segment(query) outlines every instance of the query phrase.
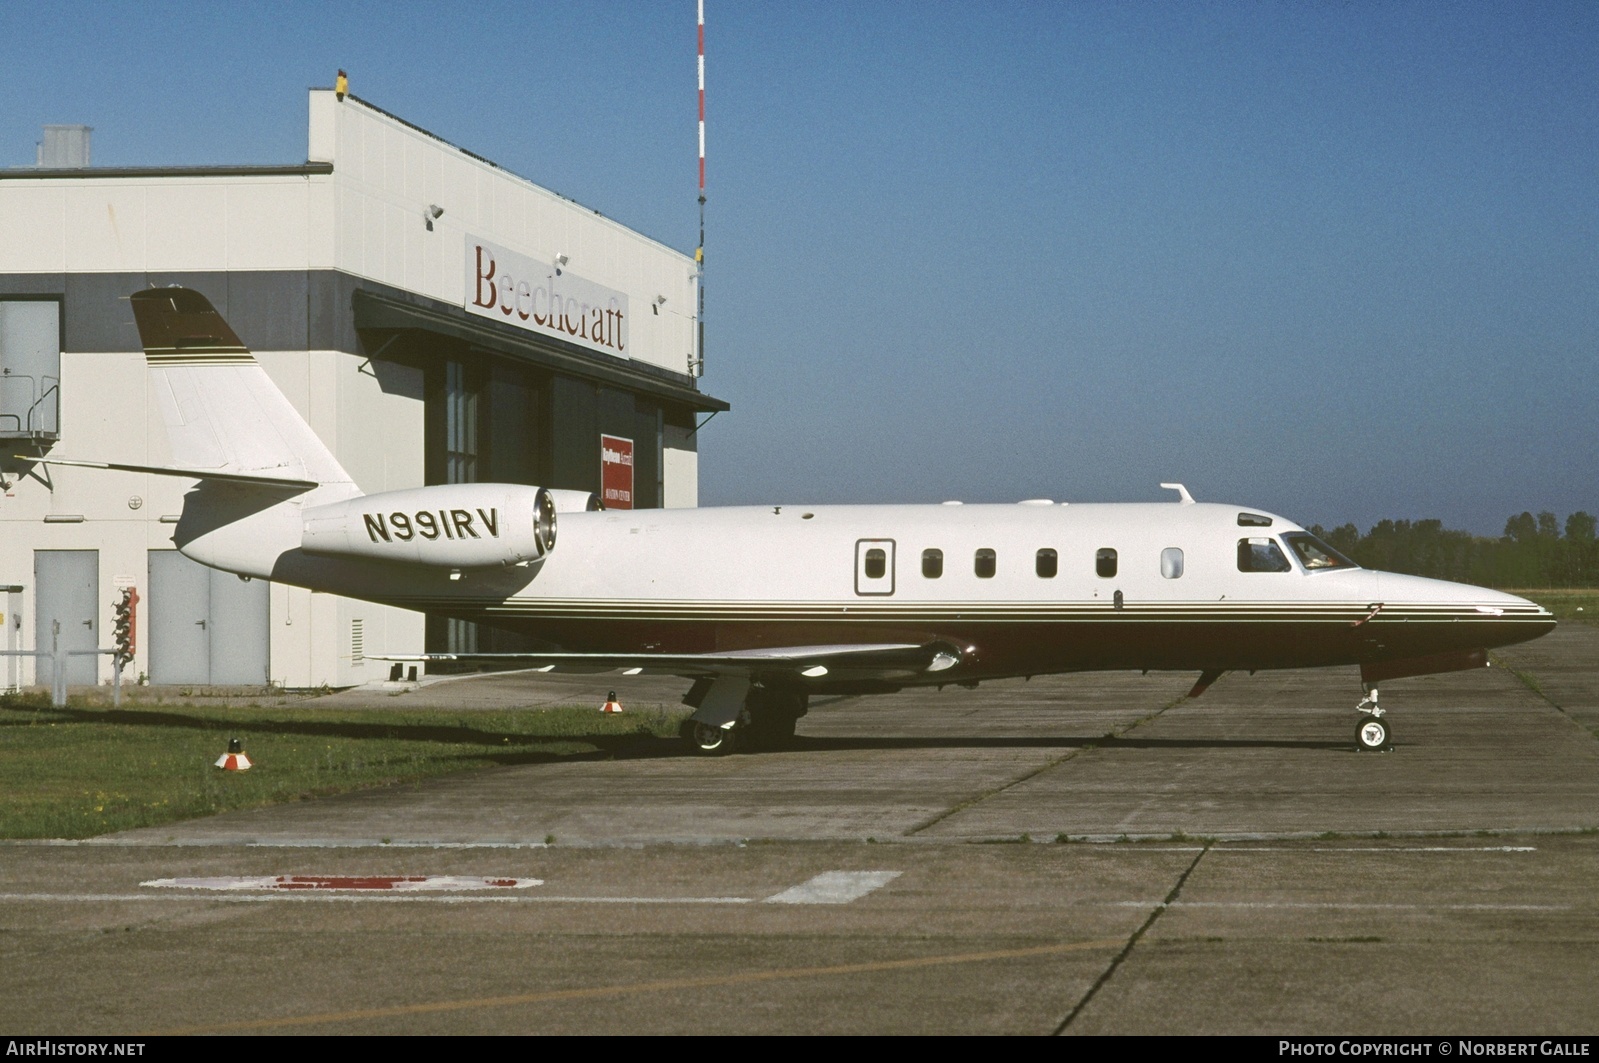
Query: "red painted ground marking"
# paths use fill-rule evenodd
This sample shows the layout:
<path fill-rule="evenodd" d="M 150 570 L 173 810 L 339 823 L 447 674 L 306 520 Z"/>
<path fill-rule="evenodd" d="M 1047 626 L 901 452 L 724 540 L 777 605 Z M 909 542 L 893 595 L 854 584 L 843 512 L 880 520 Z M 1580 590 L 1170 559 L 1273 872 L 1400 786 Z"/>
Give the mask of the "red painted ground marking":
<path fill-rule="evenodd" d="M 377 876 L 355 877 L 294 875 L 290 876 L 279 876 L 272 888 L 288 890 L 312 889 L 361 890 L 390 890 L 402 883 L 418 883 L 426 881 L 426 876 Z"/>

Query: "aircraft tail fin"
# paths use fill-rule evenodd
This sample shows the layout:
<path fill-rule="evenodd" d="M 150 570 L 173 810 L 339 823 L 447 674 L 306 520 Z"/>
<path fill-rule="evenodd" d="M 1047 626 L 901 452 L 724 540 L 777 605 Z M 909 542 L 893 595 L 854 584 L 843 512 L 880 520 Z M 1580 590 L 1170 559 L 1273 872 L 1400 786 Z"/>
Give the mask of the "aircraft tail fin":
<path fill-rule="evenodd" d="M 199 477 L 247 482 L 252 479 L 302 480 L 333 489 L 332 494 L 359 494 L 350 477 L 205 296 L 187 287 L 150 288 L 133 294 L 131 301 L 156 396 L 169 436 L 174 466 Z"/>

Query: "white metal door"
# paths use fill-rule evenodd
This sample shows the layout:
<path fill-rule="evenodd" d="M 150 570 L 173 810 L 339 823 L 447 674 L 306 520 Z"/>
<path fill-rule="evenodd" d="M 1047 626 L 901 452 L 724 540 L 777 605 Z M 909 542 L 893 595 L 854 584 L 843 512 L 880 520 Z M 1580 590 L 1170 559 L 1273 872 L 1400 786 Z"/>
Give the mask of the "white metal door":
<path fill-rule="evenodd" d="M 20 651 L 22 597 L 24 588 L 20 586 L 0 587 L 5 593 L 5 604 L 3 613 L 0 617 L 0 626 L 5 630 L 0 642 L 7 651 Z M 5 659 L 5 680 L 0 692 L 15 690 L 19 687 L 22 658 L 8 655 Z"/>
<path fill-rule="evenodd" d="M 245 583 L 231 574 L 208 568 L 175 551 L 151 551 L 149 555 L 148 656 L 152 681 L 159 684 L 258 685 L 268 681 L 268 583 L 256 579 Z"/>
<path fill-rule="evenodd" d="M 57 646 L 65 654 L 63 668 L 67 683 L 75 685 L 94 685 L 98 672 L 97 659 L 92 652 L 98 648 L 98 550 L 35 550 L 36 623 L 35 648 L 46 652 Z"/>

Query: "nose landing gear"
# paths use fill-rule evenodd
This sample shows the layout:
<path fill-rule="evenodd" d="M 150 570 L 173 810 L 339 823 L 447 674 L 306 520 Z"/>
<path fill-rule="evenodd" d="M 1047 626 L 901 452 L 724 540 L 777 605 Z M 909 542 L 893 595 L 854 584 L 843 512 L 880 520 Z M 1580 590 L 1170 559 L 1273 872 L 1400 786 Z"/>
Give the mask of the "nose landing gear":
<path fill-rule="evenodd" d="M 1378 688 L 1374 685 L 1367 688 L 1366 696 L 1357 706 L 1355 710 L 1363 714 L 1356 730 L 1357 748 L 1363 751 L 1382 751 L 1390 749 L 1392 745 L 1392 732 L 1383 710 L 1378 704 Z"/>

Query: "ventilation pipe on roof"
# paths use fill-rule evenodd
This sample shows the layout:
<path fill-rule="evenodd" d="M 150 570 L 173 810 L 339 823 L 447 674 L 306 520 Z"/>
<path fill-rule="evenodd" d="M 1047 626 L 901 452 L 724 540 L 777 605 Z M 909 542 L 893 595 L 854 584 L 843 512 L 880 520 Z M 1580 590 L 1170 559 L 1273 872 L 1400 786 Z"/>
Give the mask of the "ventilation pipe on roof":
<path fill-rule="evenodd" d="M 90 164 L 90 136 L 92 128 L 85 125 L 44 125 L 43 130 L 44 137 L 37 145 L 36 165 L 41 168 L 87 168 Z"/>

